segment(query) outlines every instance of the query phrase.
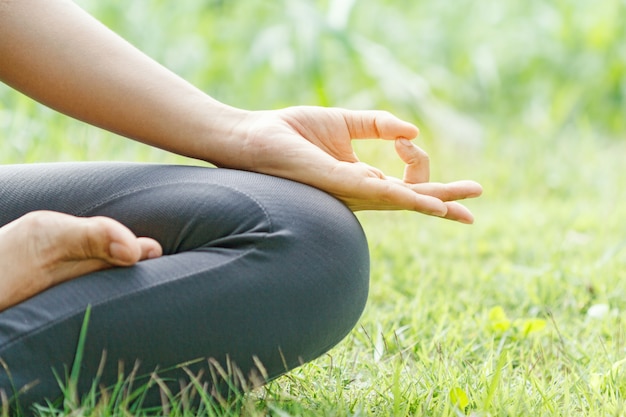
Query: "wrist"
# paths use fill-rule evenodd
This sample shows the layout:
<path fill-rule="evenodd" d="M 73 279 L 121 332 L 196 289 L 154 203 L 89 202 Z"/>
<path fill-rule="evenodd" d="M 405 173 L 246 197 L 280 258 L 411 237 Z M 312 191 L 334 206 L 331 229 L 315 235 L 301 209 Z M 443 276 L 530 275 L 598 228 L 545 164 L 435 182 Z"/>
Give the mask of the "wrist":
<path fill-rule="evenodd" d="M 201 111 L 195 131 L 192 135 L 192 154 L 188 156 L 200 159 L 218 166 L 230 166 L 238 158 L 241 151 L 240 143 L 247 133 L 246 122 L 253 112 L 241 109 L 224 104 L 207 97 L 207 104 L 200 107 Z"/>

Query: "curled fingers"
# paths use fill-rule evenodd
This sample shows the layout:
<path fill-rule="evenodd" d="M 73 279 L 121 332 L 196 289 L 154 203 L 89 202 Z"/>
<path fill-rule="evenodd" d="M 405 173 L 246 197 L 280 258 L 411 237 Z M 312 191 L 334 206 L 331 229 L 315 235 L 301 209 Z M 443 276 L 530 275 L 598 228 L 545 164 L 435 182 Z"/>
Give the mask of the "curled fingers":
<path fill-rule="evenodd" d="M 429 182 L 430 176 L 430 163 L 428 154 L 423 150 L 407 139 L 402 138 L 395 141 L 395 148 L 398 155 L 406 165 L 404 170 L 403 181 L 412 184 Z"/>

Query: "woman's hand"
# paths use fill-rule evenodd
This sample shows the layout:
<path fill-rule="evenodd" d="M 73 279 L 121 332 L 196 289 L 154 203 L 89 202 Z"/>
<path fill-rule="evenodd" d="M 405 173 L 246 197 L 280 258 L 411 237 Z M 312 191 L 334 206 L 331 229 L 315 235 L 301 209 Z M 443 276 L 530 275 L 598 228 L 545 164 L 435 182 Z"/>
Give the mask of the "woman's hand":
<path fill-rule="evenodd" d="M 427 153 L 401 139 L 414 139 L 418 133 L 417 128 L 385 112 L 367 111 L 350 111 L 336 108 L 296 107 L 273 111 L 249 112 L 232 108 L 215 100 L 137 50 L 87 14 L 70 0 L 47 1 L 23 0 L 18 2 L 0 2 L 0 55 L 9 65 L 0 65 L 0 79 L 45 104 L 76 118 L 119 134 L 180 154 L 207 161 L 222 166 L 270 174 L 312 185 L 339 198 L 353 210 L 407 209 L 468 223 L 473 221 L 472 214 L 455 200 L 481 195 L 481 186 L 472 181 L 463 181 L 446 184 L 430 183 Z M 396 141 L 396 151 L 406 167 L 403 180 L 386 177 L 380 170 L 359 162 L 350 141 L 358 138 L 378 138 Z"/>
<path fill-rule="evenodd" d="M 237 157 L 217 165 L 265 173 L 290 179 L 311 185 L 327 192 L 341 200 L 353 210 L 391 210 L 406 209 L 467 223 L 473 223 L 473 217 L 470 211 L 455 200 L 479 196 L 482 192 L 482 187 L 474 181 L 461 181 L 444 184 L 429 182 L 429 159 L 427 154 L 409 140 L 415 138 L 420 133 L 415 126 L 382 111 L 352 111 L 335 108 L 307 107 L 291 107 L 283 110 L 251 112 L 232 130 L 233 138 L 241 138 L 242 142 L 236 145 L 242 150 Z M 376 138 L 394 140 L 397 154 L 406 165 L 403 180 L 386 176 L 379 169 L 360 162 L 351 145 L 352 139 Z"/>

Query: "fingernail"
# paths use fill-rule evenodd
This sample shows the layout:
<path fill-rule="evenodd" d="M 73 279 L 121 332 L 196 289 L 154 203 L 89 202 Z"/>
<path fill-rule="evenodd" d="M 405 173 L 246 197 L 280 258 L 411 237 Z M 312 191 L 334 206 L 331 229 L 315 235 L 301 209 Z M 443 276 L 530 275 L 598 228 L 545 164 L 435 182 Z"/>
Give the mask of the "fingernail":
<path fill-rule="evenodd" d="M 398 139 L 402 145 L 406 146 L 407 147 L 412 147 L 413 145 L 413 143 L 407 139 L 403 138 L 402 139 Z"/>
<path fill-rule="evenodd" d="M 118 260 L 122 260 L 126 261 L 128 257 L 128 252 L 127 248 L 123 245 L 117 242 L 113 242 L 110 244 L 109 251 L 110 255 L 114 258 Z"/>
<path fill-rule="evenodd" d="M 148 252 L 148 259 L 153 259 L 161 256 L 161 253 L 158 251 L 153 249 Z"/>
<path fill-rule="evenodd" d="M 438 210 L 433 210 L 432 214 L 435 216 L 440 217 L 445 217 L 448 213 L 448 209 L 443 203 L 442 206 L 437 209 Z"/>
<path fill-rule="evenodd" d="M 432 213 L 434 216 L 444 218 L 447 214 L 447 210 L 439 210 L 437 211 Z"/>

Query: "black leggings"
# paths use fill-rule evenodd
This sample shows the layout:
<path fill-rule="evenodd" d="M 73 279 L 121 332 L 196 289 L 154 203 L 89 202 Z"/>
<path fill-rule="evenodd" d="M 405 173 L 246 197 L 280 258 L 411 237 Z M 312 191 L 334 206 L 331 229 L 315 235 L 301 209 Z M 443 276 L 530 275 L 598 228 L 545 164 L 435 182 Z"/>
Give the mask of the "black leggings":
<path fill-rule="evenodd" d="M 0 367 L 0 388 L 11 398 L 14 389 L 37 382 L 19 398 L 22 406 L 59 397 L 61 392 L 52 370 L 62 377 L 73 362 L 80 330 L 87 307 L 92 306 L 78 387 L 82 393 L 90 387 L 105 351 L 107 361 L 99 384 L 106 386 L 116 383 L 121 363 L 127 375 L 138 362 L 137 375 L 146 375 L 158 369 L 165 381 L 183 379 L 187 373 L 176 365 L 192 362 L 188 367 L 195 374 L 203 371 L 210 388 L 223 389 L 208 377 L 210 360 L 229 370 L 234 364 L 243 376 L 264 375 L 264 382 L 319 356 L 339 342 L 355 325 L 364 307 L 368 293 L 369 261 L 366 239 L 356 218 L 340 201 L 316 189 L 283 179 L 253 173 L 201 167 L 118 163 L 61 163 L 0 166 L 0 226 L 31 211 L 45 209 L 81 216 L 107 216 L 122 222 L 138 236 L 150 236 L 162 244 L 165 256 L 128 267 L 100 271 L 63 283 L 0 313 L 0 357 L 8 367 L 9 373 Z"/>

